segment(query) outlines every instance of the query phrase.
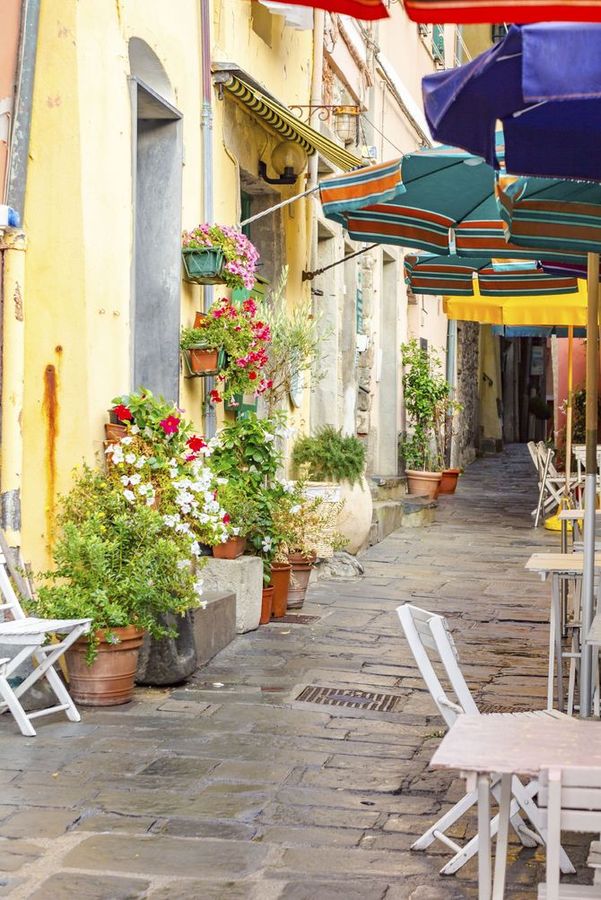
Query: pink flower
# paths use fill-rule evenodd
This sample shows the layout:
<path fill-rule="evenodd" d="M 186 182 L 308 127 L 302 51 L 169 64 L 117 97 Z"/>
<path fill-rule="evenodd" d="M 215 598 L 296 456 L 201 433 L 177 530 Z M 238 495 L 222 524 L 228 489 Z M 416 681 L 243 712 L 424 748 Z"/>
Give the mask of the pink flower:
<path fill-rule="evenodd" d="M 180 419 L 172 415 L 170 415 L 159 423 L 165 434 L 165 435 L 176 434 L 179 428 Z"/>

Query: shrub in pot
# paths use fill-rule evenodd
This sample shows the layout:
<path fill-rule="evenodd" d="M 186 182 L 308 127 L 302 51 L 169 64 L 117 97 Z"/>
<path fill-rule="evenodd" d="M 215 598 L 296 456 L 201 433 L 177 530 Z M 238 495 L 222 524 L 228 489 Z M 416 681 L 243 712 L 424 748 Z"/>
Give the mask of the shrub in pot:
<path fill-rule="evenodd" d="M 312 482 L 319 482 L 322 486 L 308 484 L 306 488 L 314 493 L 321 493 L 327 499 L 343 501 L 344 506 L 339 508 L 338 530 L 347 538 L 345 549 L 351 553 L 357 553 L 366 543 L 371 525 L 373 506 L 371 493 L 364 476 L 365 462 L 365 447 L 357 437 L 344 435 L 332 426 L 324 426 L 313 435 L 299 438 L 293 448 L 292 461 L 297 473 L 301 473 Z"/>
<path fill-rule="evenodd" d="M 162 623 L 164 614 L 182 615 L 198 603 L 198 585 L 190 563 L 190 544 L 186 535 L 173 533 L 166 525 L 162 515 L 148 505 L 131 504 L 110 477 L 86 467 L 77 473 L 72 491 L 60 501 L 59 523 L 61 530 L 53 552 L 55 568 L 45 573 L 35 606 L 36 614 L 48 618 L 92 618 L 91 632 L 67 652 L 71 694 L 76 702 L 92 705 L 116 705 L 131 700 L 139 648 L 145 631 L 158 638 L 173 632 Z"/>

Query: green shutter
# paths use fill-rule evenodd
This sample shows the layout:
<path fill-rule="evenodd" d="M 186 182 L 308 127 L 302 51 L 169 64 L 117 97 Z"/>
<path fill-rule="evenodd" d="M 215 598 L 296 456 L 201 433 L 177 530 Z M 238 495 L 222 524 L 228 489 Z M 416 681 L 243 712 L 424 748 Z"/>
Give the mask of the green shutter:
<path fill-rule="evenodd" d="M 433 25 L 432 42 L 432 54 L 435 60 L 443 64 L 445 59 L 444 34 L 444 25 Z"/>

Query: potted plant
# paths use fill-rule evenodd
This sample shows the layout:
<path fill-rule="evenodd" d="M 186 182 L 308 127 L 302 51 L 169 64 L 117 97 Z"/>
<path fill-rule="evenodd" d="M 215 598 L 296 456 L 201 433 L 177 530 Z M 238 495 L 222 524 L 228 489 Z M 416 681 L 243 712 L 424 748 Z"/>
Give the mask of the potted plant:
<path fill-rule="evenodd" d="M 55 568 L 43 574 L 44 585 L 40 588 L 35 613 L 46 618 L 92 618 L 91 634 L 79 640 L 66 654 L 72 697 L 77 702 L 90 705 L 117 705 L 131 700 L 138 654 L 145 632 L 159 638 L 174 631 L 165 627 L 162 617 L 167 614 L 181 615 L 199 603 L 199 588 L 190 564 L 189 541 L 185 534 L 175 534 L 167 527 L 161 514 L 147 505 L 131 504 L 111 477 L 84 466 L 77 474 L 71 492 L 61 499 L 59 521 L 61 531 L 53 552 Z"/>
<path fill-rule="evenodd" d="M 226 529 L 222 540 L 213 546 L 213 555 L 218 558 L 227 559 L 234 559 L 242 555 L 246 547 L 246 532 L 255 517 L 256 502 L 253 494 L 248 491 L 242 482 L 230 479 L 224 484 L 218 485 L 216 498 L 221 508 L 225 510 L 224 521 Z"/>
<path fill-rule="evenodd" d="M 307 485 L 307 492 L 315 494 L 320 494 L 334 502 L 344 501 L 339 514 L 338 529 L 347 539 L 345 550 L 355 554 L 366 544 L 371 526 L 373 509 L 372 496 L 364 476 L 365 462 L 365 447 L 355 436 L 343 434 L 332 426 L 323 426 L 312 436 L 302 437 L 296 441 L 292 454 L 292 462 L 296 472 L 311 480 Z"/>
<path fill-rule="evenodd" d="M 458 407 L 450 398 L 450 387 L 443 374 L 439 355 L 435 351 L 423 349 L 415 338 L 401 346 L 403 365 L 402 381 L 407 418 L 411 433 L 404 436 L 401 442 L 401 450 L 405 465 L 409 493 L 422 495 L 434 498 L 438 495 L 444 466 L 444 426 L 449 406 Z"/>
<path fill-rule="evenodd" d="M 232 288 L 245 288 L 252 291 L 255 280 L 255 273 L 259 255 L 251 241 L 239 230 L 231 226 L 201 224 L 189 232 L 184 230 L 182 238 L 182 250 L 183 262 L 187 280 L 201 284 L 210 284 L 223 283 Z"/>
<path fill-rule="evenodd" d="M 268 387 L 268 381 L 262 373 L 267 360 L 266 352 L 271 336 L 269 327 L 257 315 L 258 310 L 256 302 L 250 298 L 238 305 L 223 297 L 213 303 L 207 313 L 197 317 L 195 327 L 183 329 L 180 341 L 180 347 L 185 356 L 189 373 L 199 374 L 202 367 L 211 365 L 212 369 L 204 369 L 202 374 L 213 374 L 218 371 L 219 390 L 214 390 L 211 395 L 212 402 L 221 402 L 225 393 L 229 397 L 250 392 L 260 396 Z"/>

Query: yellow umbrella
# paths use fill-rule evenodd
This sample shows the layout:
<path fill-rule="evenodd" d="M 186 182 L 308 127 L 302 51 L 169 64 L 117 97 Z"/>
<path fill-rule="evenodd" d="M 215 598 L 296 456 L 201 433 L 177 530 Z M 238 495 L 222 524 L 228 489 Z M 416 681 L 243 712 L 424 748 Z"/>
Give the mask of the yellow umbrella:
<path fill-rule="evenodd" d="M 455 320 L 474 321 L 483 324 L 515 326 L 587 326 L 587 295 L 586 282 L 582 279 L 578 279 L 578 292 L 571 294 L 546 295 L 530 297 L 519 296 L 497 297 L 483 297 L 475 284 L 473 297 L 444 297 L 444 310 L 448 318 Z"/>

